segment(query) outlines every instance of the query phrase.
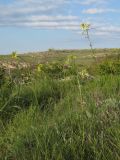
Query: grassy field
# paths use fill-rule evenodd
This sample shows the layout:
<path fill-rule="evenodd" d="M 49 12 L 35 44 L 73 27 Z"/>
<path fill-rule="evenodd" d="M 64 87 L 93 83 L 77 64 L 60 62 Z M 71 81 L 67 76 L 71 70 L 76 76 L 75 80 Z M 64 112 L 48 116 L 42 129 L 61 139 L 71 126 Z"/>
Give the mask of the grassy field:
<path fill-rule="evenodd" d="M 77 60 L 75 60 L 79 63 L 90 64 L 88 63 L 94 62 L 94 61 L 91 55 L 91 50 L 87 49 L 81 50 L 59 50 L 49 49 L 48 51 L 44 52 L 39 52 L 33 53 L 19 54 L 19 55 L 22 59 L 19 59 L 19 62 L 23 62 L 23 57 L 24 59 L 24 60 L 31 63 L 31 62 L 34 63 L 46 63 L 47 61 L 50 62 L 57 60 L 65 60 L 63 59 L 70 55 L 74 55 L 77 56 Z M 95 49 L 95 53 L 96 57 L 99 57 L 99 59 L 109 55 L 113 55 L 120 54 L 120 49 L 116 49 L 118 48 L 114 49 Z M 2 56 L 1 54 L 0 58 L 0 62 L 3 61 L 1 62 L 6 61 L 4 62 L 8 61 L 6 60 L 13 61 L 11 58 L 11 55 L 9 55 L 4 56 L 4 55 Z"/>
<path fill-rule="evenodd" d="M 96 56 L 97 57 L 96 61 L 92 58 L 90 50 L 64 50 L 58 51 L 53 49 L 43 53 L 30 53 L 11 58 L 11 55 L 0 57 L 0 160 L 120 160 L 120 49 L 99 49 L 95 50 Z"/>

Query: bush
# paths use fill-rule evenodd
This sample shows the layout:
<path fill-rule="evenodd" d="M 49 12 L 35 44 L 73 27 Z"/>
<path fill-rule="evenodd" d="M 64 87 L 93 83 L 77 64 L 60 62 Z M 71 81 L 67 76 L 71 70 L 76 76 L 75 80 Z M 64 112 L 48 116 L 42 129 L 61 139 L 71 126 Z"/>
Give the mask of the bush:
<path fill-rule="evenodd" d="M 104 58 L 102 58 L 98 60 L 88 67 L 88 69 L 89 73 L 96 76 L 97 75 L 110 75 L 108 74 L 116 75 L 120 75 L 120 54 L 116 55 L 111 55 L 107 56 Z"/>
<path fill-rule="evenodd" d="M 42 67 L 43 72 L 47 73 L 50 77 L 61 77 L 63 74 L 63 64 L 59 62 L 54 62 L 52 63 L 44 64 L 43 69 Z"/>
<path fill-rule="evenodd" d="M 120 61 L 118 60 L 119 61 L 115 60 L 107 60 L 109 61 L 105 61 L 99 65 L 98 69 L 100 74 L 114 74 L 115 75 L 120 74 Z"/>
<path fill-rule="evenodd" d="M 38 67 L 38 71 L 40 71 L 40 75 L 42 71 L 43 72 L 49 76 L 53 78 L 62 78 L 66 76 L 71 75 L 77 74 L 77 65 L 76 67 L 75 63 L 72 62 L 67 64 L 63 61 L 61 62 L 56 62 L 43 64 L 39 64 Z"/>

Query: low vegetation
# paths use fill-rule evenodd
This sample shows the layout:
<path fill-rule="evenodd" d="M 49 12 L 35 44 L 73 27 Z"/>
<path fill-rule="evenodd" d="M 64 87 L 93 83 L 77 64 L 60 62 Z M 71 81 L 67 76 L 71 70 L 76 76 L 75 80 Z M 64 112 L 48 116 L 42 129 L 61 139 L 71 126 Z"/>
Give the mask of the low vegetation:
<path fill-rule="evenodd" d="M 99 53 L 109 53 L 105 56 L 97 56 L 96 61 L 90 59 L 88 53 L 86 56 L 86 61 L 83 57 L 85 55 L 77 53 L 77 51 L 71 51 L 68 53 L 63 52 L 50 49 L 50 54 L 54 54 L 51 59 L 49 53 L 46 62 L 44 62 L 44 58 L 38 55 L 32 59 L 31 57 L 26 58 L 26 55 L 16 55 L 16 53 L 12 54 L 12 58 L 9 56 L 5 56 L 1 57 L 0 76 L 0 159 L 3 160 L 120 160 L 120 58 L 119 49 L 101 50 L 99 50 Z M 60 56 L 55 52 L 62 52 Z M 112 52 L 115 53 L 111 55 Z"/>

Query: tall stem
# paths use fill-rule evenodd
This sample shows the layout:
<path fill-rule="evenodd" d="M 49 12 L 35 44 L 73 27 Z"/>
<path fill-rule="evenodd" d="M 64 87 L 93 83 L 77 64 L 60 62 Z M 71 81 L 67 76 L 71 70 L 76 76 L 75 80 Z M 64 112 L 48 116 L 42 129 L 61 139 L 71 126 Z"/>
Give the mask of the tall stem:
<path fill-rule="evenodd" d="M 87 38 L 89 42 L 89 45 L 91 49 L 93 56 L 93 57 L 95 60 L 96 62 L 95 52 L 93 48 L 93 46 L 90 38 L 89 31 L 87 28 L 86 32 Z"/>

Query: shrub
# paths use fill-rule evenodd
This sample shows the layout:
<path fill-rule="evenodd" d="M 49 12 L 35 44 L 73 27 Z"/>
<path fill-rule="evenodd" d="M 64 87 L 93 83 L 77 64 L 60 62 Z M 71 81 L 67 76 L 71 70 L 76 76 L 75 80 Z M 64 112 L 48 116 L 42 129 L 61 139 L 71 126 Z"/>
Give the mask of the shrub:
<path fill-rule="evenodd" d="M 38 70 L 40 73 L 40 75 L 42 71 L 43 72 L 49 76 L 53 78 L 62 78 L 69 75 L 77 74 L 77 67 L 74 62 L 75 61 L 72 61 L 68 63 L 65 62 L 64 64 L 64 61 L 57 61 L 59 62 L 55 62 L 43 64 L 39 64 L 38 66 Z"/>
<path fill-rule="evenodd" d="M 120 54 L 116 54 L 118 55 L 106 55 L 106 57 L 102 58 L 101 58 L 89 66 L 88 69 L 89 73 L 96 76 L 97 75 L 106 75 L 110 74 L 115 75 L 119 75 L 120 73 Z"/>
<path fill-rule="evenodd" d="M 42 70 L 50 76 L 53 77 L 61 77 L 63 74 L 63 64 L 59 62 L 55 62 L 51 63 L 48 63 L 44 65 Z"/>
<path fill-rule="evenodd" d="M 120 61 L 118 60 L 108 60 L 103 62 L 99 65 L 98 69 L 100 74 L 114 74 L 115 75 L 120 74 Z"/>

